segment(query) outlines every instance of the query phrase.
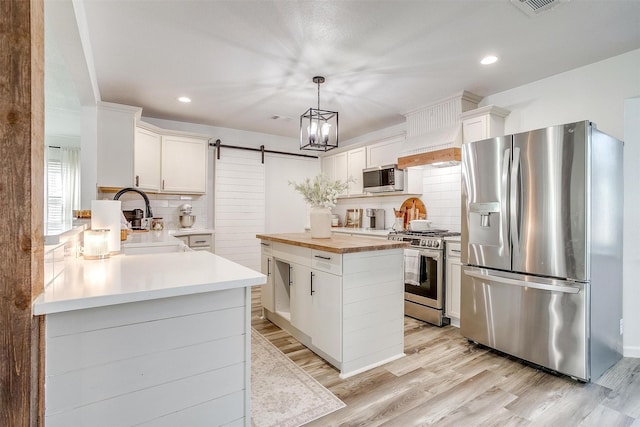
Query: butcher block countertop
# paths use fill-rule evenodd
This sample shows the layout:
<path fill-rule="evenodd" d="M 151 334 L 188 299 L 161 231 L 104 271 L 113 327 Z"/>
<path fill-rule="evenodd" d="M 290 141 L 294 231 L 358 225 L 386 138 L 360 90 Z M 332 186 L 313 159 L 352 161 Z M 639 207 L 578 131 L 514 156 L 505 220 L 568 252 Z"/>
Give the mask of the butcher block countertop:
<path fill-rule="evenodd" d="M 335 233 L 329 238 L 312 238 L 310 233 L 285 233 L 281 234 L 259 234 L 255 236 L 259 239 L 282 243 L 340 254 L 372 251 L 405 248 L 410 245 L 406 242 L 402 242 L 386 240 L 374 237 L 348 236 Z"/>

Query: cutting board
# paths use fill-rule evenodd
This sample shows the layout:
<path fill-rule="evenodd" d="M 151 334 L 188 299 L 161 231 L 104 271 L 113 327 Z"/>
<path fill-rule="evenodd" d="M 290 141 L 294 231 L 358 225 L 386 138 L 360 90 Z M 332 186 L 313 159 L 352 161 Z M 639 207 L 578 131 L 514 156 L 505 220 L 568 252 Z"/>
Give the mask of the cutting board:
<path fill-rule="evenodd" d="M 402 203 L 400 210 L 400 212 L 404 219 L 404 228 L 406 229 L 410 221 L 416 219 L 427 219 L 427 214 L 426 207 L 420 199 L 415 197 L 413 198 L 409 198 Z"/>

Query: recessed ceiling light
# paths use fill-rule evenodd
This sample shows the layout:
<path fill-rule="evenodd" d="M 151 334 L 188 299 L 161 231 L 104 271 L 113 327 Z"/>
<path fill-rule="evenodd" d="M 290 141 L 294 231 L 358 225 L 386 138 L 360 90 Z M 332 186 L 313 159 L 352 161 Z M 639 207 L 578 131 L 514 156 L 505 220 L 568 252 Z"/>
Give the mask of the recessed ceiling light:
<path fill-rule="evenodd" d="M 191 99 L 187 97 L 183 96 L 182 96 L 178 98 L 179 101 L 183 103 L 190 103 L 191 101 Z"/>
<path fill-rule="evenodd" d="M 480 61 L 482 65 L 487 65 L 495 63 L 498 59 L 496 56 L 490 55 L 485 57 Z"/>

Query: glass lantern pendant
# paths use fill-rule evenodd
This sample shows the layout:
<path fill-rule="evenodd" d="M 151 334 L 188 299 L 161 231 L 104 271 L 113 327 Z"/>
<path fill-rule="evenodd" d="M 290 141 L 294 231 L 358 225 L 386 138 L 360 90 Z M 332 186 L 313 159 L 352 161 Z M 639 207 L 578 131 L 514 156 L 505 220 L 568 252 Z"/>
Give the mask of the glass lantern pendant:
<path fill-rule="evenodd" d="M 325 78 L 321 76 L 315 76 L 312 81 L 318 85 L 318 109 L 311 108 L 304 113 L 300 118 L 300 150 L 325 151 L 338 147 L 338 112 L 323 110 L 320 109 L 320 84 L 325 82 Z"/>

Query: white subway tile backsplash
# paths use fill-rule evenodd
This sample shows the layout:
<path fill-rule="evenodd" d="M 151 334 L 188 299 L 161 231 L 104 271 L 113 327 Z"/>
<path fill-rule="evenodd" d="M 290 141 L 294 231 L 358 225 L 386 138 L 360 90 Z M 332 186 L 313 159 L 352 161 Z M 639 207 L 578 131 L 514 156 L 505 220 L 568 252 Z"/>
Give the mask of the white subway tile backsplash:
<path fill-rule="evenodd" d="M 433 221 L 433 227 L 446 229 L 454 231 L 460 231 L 460 222 L 461 170 L 460 165 L 456 166 L 443 168 L 427 167 L 423 169 L 423 192 L 421 199 L 425 204 L 429 219 Z"/>
<path fill-rule="evenodd" d="M 180 228 L 179 220 L 180 212 L 178 207 L 186 203 L 191 205 L 193 209 L 192 214 L 196 216 L 195 228 L 210 228 L 211 226 L 208 216 L 209 208 L 209 200 L 207 196 L 193 195 L 159 194 L 147 193 L 155 217 L 160 217 L 164 219 L 165 228 L 172 229 Z M 140 195 L 132 192 L 123 194 L 121 198 L 122 206 L 122 210 L 145 209 L 144 201 Z M 98 199 L 113 199 L 113 193 L 99 193 Z"/>
<path fill-rule="evenodd" d="M 152 208 L 156 208 L 167 207 L 168 205 L 168 201 L 166 200 L 156 200 L 150 199 L 150 204 Z"/>
<path fill-rule="evenodd" d="M 441 178 L 441 182 L 446 183 L 454 183 L 458 185 L 460 184 L 460 177 L 452 175 L 444 175 L 439 178 Z"/>

